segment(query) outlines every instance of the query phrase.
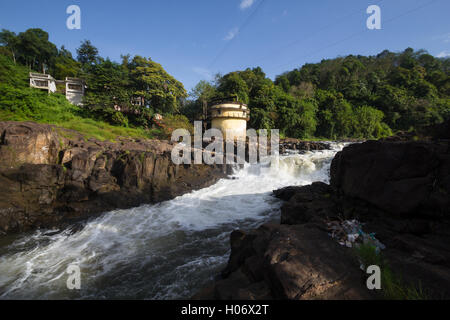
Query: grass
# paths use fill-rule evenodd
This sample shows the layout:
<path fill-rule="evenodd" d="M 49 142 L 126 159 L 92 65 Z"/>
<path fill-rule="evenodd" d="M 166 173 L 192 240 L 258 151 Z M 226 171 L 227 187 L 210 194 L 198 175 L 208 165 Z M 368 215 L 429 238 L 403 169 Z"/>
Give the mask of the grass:
<path fill-rule="evenodd" d="M 384 298 L 390 300 L 427 300 L 428 296 L 424 291 L 420 283 L 417 287 L 413 285 L 405 283 L 400 276 L 394 273 L 390 268 L 388 263 L 381 253 L 377 252 L 376 247 L 369 244 L 363 244 L 356 248 L 355 247 L 356 254 L 362 264 L 366 267 L 372 265 L 376 265 L 380 267 L 381 271 L 381 291 Z"/>
<path fill-rule="evenodd" d="M 141 128 L 135 128 L 115 126 L 99 120 L 86 116 L 84 110 L 69 103 L 63 95 L 57 94 L 49 94 L 46 92 L 31 88 L 20 88 L 14 87 L 8 84 L 0 84 L 0 121 L 34 121 L 40 123 L 53 124 L 60 127 L 77 131 L 83 135 L 86 139 L 93 138 L 100 140 L 106 140 L 115 141 L 120 137 L 138 138 L 151 139 L 160 133 L 157 129 L 145 130 Z M 64 135 L 69 135 L 71 133 L 60 131 Z"/>

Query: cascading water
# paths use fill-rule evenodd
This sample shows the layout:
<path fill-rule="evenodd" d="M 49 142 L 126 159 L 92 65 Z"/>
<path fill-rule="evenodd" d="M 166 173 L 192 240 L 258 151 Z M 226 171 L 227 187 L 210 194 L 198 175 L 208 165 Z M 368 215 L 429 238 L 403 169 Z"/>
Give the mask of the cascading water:
<path fill-rule="evenodd" d="M 81 230 L 41 230 L 12 238 L 0 239 L 0 299 L 22 298 L 27 299 L 176 299 L 189 298 L 214 278 L 226 264 L 229 254 L 229 234 L 236 229 L 251 229 L 269 221 L 279 219 L 280 202 L 272 196 L 272 190 L 291 185 L 306 185 L 316 181 L 328 181 L 330 163 L 336 152 L 342 149 L 343 144 L 332 144 L 333 150 L 318 151 L 280 156 L 278 162 L 271 158 L 254 165 L 246 165 L 229 179 L 222 179 L 213 186 L 155 205 L 146 205 L 133 209 L 112 211 L 85 223 Z M 66 284 L 68 276 L 67 267 L 72 264 L 79 265 L 81 272 L 81 290 L 69 290 Z"/>

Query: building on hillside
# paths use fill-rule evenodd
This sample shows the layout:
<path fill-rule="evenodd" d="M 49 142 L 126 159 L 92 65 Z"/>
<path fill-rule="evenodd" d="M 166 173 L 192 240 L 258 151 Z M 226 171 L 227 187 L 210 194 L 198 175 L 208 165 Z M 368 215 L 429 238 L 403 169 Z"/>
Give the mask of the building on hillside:
<path fill-rule="evenodd" d="M 75 105 L 82 105 L 82 101 L 83 97 L 85 94 L 85 90 L 87 87 L 85 84 L 84 80 L 78 78 L 66 77 L 65 82 L 65 87 L 66 85 L 65 91 L 66 99 L 70 102 Z"/>
<path fill-rule="evenodd" d="M 49 93 L 53 93 L 56 92 L 56 80 L 50 75 L 38 73 L 34 73 L 30 72 L 30 87 L 48 91 Z"/>
<path fill-rule="evenodd" d="M 233 140 L 246 140 L 247 123 L 250 119 L 250 111 L 247 105 L 239 101 L 234 97 L 231 97 L 223 99 L 210 101 L 211 108 L 206 107 L 204 116 L 207 128 L 215 128 L 221 130 L 225 141 L 227 138 L 227 134 L 231 134 L 234 137 Z M 228 138 L 231 139 L 230 135 Z"/>
<path fill-rule="evenodd" d="M 30 77 L 30 87 L 48 91 L 48 93 L 53 93 L 57 91 L 65 95 L 68 101 L 75 105 L 82 105 L 82 99 L 85 93 L 86 86 L 84 80 L 78 78 L 66 77 L 65 80 L 55 80 L 51 75 L 31 72 L 29 75 Z M 59 86 L 62 86 L 63 88 L 58 89 Z"/>
<path fill-rule="evenodd" d="M 131 104 L 135 106 L 141 106 L 141 107 L 145 105 L 145 101 L 144 97 L 140 96 L 133 96 L 131 99 Z"/>

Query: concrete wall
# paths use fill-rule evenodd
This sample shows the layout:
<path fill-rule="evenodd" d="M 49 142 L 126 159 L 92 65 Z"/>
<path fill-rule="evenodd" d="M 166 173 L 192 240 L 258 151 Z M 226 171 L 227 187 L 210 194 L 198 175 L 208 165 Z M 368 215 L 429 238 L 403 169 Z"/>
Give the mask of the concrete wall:
<path fill-rule="evenodd" d="M 82 104 L 83 95 L 82 93 L 70 92 L 66 92 L 66 97 L 68 101 L 74 105 L 78 105 L 78 106 Z"/>
<path fill-rule="evenodd" d="M 238 103 L 225 103 L 213 106 L 210 110 L 211 122 L 211 127 L 218 129 L 222 131 L 223 137 L 225 140 L 227 137 L 227 130 L 229 133 L 229 138 L 231 139 L 230 135 L 237 139 L 245 139 L 246 137 L 247 123 L 249 115 L 249 111 L 246 105 L 242 105 Z"/>
<path fill-rule="evenodd" d="M 226 139 L 226 134 L 227 130 L 238 139 L 246 139 L 247 121 L 244 119 L 236 119 L 230 118 L 232 119 L 222 118 L 213 118 L 211 124 L 211 128 L 216 128 L 221 130 L 223 134 L 223 138 Z"/>

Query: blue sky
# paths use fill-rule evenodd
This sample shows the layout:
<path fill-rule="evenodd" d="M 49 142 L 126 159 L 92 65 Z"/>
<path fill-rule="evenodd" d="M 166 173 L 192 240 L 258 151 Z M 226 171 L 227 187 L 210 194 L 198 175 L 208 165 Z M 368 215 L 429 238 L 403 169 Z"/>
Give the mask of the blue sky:
<path fill-rule="evenodd" d="M 450 55 L 450 0 L 235 0 L 136 0 L 120 1 L 90 0 L 42 0 L 38 1 L 12 0 L 0 0 L 0 27 L 17 32 L 38 27 L 50 32 L 50 40 L 59 46 L 63 45 L 75 54 L 75 50 L 83 39 L 89 39 L 99 50 L 101 55 L 119 62 L 121 54 L 143 55 L 161 63 L 166 70 L 184 83 L 188 91 L 200 80 L 209 78 L 216 73 L 225 73 L 250 67 L 261 66 L 268 76 L 273 78 L 277 75 L 310 62 L 318 62 L 323 59 L 351 54 L 374 55 L 385 49 L 399 51 L 409 47 L 427 50 L 436 57 Z M 382 30 L 367 30 L 366 25 L 367 15 L 366 8 L 373 4 L 381 6 Z M 81 8 L 81 30 L 69 30 L 66 26 L 66 8 L 74 3 Z"/>

